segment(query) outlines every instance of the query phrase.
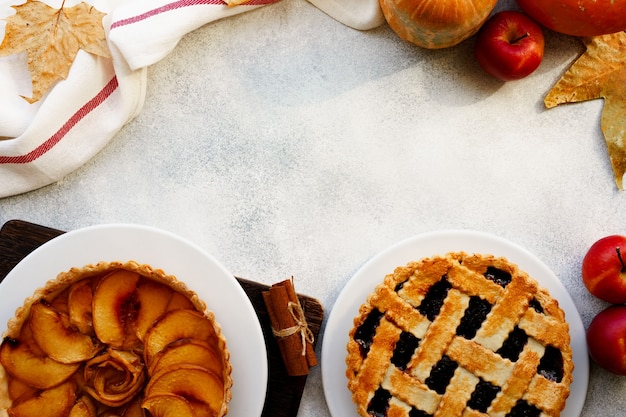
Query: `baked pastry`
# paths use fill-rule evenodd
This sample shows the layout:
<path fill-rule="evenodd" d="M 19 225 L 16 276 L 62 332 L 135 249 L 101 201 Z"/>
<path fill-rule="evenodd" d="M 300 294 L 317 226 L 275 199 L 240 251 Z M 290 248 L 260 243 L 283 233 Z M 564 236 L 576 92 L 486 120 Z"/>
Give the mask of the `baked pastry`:
<path fill-rule="evenodd" d="M 420 260 L 398 268 L 386 277 L 361 307 L 350 332 L 346 358 L 348 385 L 359 414 L 364 417 L 483 416 L 558 416 L 564 407 L 572 380 L 573 365 L 568 323 L 557 301 L 533 279 L 506 259 L 492 256 L 459 252 Z"/>
<path fill-rule="evenodd" d="M 220 326 L 203 301 L 180 281 L 160 270 L 132 262 L 103 262 L 63 272 L 27 299 L 9 322 L 0 347 L 0 416 L 75 417 L 117 416 L 122 417 L 148 416 L 203 417 L 222 417 L 227 413 L 232 383 L 230 357 Z"/>

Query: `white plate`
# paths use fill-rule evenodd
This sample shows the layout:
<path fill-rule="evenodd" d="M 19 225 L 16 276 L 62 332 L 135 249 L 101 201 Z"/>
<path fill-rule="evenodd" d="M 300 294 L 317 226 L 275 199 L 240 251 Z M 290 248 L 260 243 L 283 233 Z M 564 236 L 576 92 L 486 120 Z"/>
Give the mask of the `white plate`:
<path fill-rule="evenodd" d="M 578 312 L 569 294 L 554 273 L 536 257 L 524 249 L 508 241 L 488 234 L 471 231 L 443 231 L 419 235 L 401 242 L 375 256 L 360 268 L 346 285 L 337 299 L 330 313 L 325 330 L 321 355 L 322 377 L 325 396 L 332 416 L 337 417 L 358 417 L 347 386 L 345 358 L 349 332 L 359 308 L 376 286 L 397 267 L 421 258 L 454 251 L 460 251 L 492 254 L 505 257 L 531 275 L 555 297 L 564 311 L 570 328 L 575 369 L 571 393 L 562 417 L 578 417 L 583 409 L 588 384 L 589 362 L 585 337 L 585 330 Z"/>
<path fill-rule="evenodd" d="M 0 285 L 0 321 L 3 333 L 7 322 L 27 297 L 59 273 L 74 267 L 102 261 L 131 260 L 151 265 L 177 277 L 200 296 L 214 313 L 223 330 L 231 356 L 233 375 L 232 401 L 229 406 L 229 417 L 260 417 L 265 400 L 268 370 L 266 349 L 262 332 L 256 313 L 249 299 L 233 275 L 211 256 L 197 246 L 171 233 L 144 226 L 119 224 L 93 226 L 69 232 L 46 243 L 27 256 L 11 271 Z"/>

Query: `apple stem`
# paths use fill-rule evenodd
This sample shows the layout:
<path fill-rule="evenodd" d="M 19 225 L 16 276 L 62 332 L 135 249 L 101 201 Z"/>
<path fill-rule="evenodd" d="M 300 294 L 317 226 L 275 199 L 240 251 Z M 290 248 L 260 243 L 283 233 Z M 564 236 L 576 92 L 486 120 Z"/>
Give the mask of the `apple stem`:
<path fill-rule="evenodd" d="M 526 33 L 512 40 L 510 43 L 514 44 L 518 43 L 523 39 L 531 35 L 527 32 Z"/>
<path fill-rule="evenodd" d="M 621 270 L 622 274 L 624 272 L 626 272 L 626 265 L 621 254 L 621 250 L 620 247 L 616 247 L 616 251 L 617 255 L 622 267 Z"/>

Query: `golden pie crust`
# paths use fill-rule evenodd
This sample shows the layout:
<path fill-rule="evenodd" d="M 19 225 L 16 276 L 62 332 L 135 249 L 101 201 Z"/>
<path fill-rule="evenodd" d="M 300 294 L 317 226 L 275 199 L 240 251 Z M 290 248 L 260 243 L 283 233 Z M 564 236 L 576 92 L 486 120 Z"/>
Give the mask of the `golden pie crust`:
<path fill-rule="evenodd" d="M 359 414 L 364 417 L 387 416 L 558 416 L 563 409 L 570 390 L 574 366 L 568 325 L 564 313 L 554 298 L 531 277 L 505 258 L 487 255 L 457 252 L 420 260 L 397 268 L 378 285 L 361 307 L 350 332 L 346 358 L 348 385 Z"/>
<path fill-rule="evenodd" d="M 131 277 L 137 275 L 136 287 L 148 285 L 161 288 L 165 287 L 171 292 L 171 296 L 166 303 L 167 309 L 154 319 L 151 327 L 144 325 L 140 339 L 137 335 L 129 335 L 121 345 L 110 345 L 99 339 L 99 334 L 96 330 L 95 310 L 92 318 L 94 327 L 91 337 L 99 352 L 94 357 L 77 364 L 77 370 L 70 379 L 73 385 L 76 403 L 83 397 L 89 394 L 86 381 L 88 364 L 94 363 L 91 374 L 97 373 L 98 366 L 106 359 L 98 359 L 105 356 L 114 363 L 118 359 L 133 369 L 140 373 L 141 386 L 131 399 L 126 399 L 123 404 L 107 405 L 100 402 L 92 396 L 88 400 L 97 407 L 98 416 L 103 415 L 136 416 L 131 412 L 123 413 L 134 401 L 140 404 L 151 384 L 162 369 L 158 368 L 149 369 L 147 361 L 156 362 L 156 358 L 161 359 L 160 352 L 151 351 L 152 358 L 148 359 L 148 347 L 143 345 L 144 341 L 152 347 L 168 339 L 165 335 L 155 335 L 148 343 L 148 335 L 158 322 L 164 322 L 167 316 L 190 317 L 206 328 L 198 329 L 198 340 L 186 330 L 181 333 L 183 338 L 174 341 L 160 350 L 164 351 L 175 345 L 194 343 L 205 345 L 209 344 L 219 363 L 212 367 L 212 376 L 217 375 L 223 390 L 218 399 L 213 402 L 210 410 L 205 410 L 197 398 L 190 398 L 189 403 L 193 402 L 197 416 L 221 417 L 227 414 L 232 384 L 230 354 L 220 327 L 213 313 L 194 291 L 190 290 L 183 282 L 159 269 L 132 261 L 125 262 L 115 261 L 87 265 L 83 267 L 76 267 L 60 274 L 35 291 L 16 311 L 14 316 L 7 324 L 7 329 L 2 336 L 2 346 L 20 341 L 24 327 L 31 329 L 34 311 L 42 305 L 53 310 L 67 302 L 68 292 L 73 285 L 89 282 L 88 286 L 92 288 L 92 297 L 108 275 L 129 273 Z M 9 393 L 11 384 L 19 380 L 0 362 L 0 417 L 16 415 L 11 409 L 23 400 L 12 398 Z M 172 363 L 165 371 L 182 369 L 192 375 L 203 370 L 204 366 L 184 363 Z M 138 305 L 134 295 L 126 298 L 126 303 L 136 303 L 131 307 L 126 307 L 125 312 L 132 311 L 136 314 Z M 158 304 L 158 296 L 147 290 L 143 294 L 148 294 L 146 304 Z M 165 395 L 184 396 L 185 387 L 179 388 L 180 392 L 154 394 Z M 123 328 L 130 332 L 135 316 L 126 323 Z M 199 334 L 210 333 L 210 342 L 198 341 L 203 337 Z M 37 396 L 49 389 L 35 388 Z M 183 329 L 192 327 L 183 322 L 183 326 L 169 326 Z M 62 316 L 68 316 L 67 311 L 62 311 Z M 117 284 L 113 283 L 110 287 L 115 289 Z M 37 346 L 38 354 L 43 354 Z M 173 381 L 168 386 L 175 386 Z M 26 334 L 34 332 L 26 330 Z M 141 408 L 136 406 L 135 412 Z M 150 415 L 146 412 L 142 415 Z"/>

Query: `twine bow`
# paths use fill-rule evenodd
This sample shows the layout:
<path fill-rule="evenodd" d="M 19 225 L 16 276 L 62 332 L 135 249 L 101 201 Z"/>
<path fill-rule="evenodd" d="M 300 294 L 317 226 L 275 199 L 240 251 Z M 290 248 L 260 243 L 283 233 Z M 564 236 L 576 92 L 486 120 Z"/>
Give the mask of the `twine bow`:
<path fill-rule="evenodd" d="M 300 333 L 302 344 L 302 356 L 305 356 L 306 352 L 306 343 L 314 344 L 314 337 L 312 332 L 308 327 L 304 313 L 304 312 L 299 303 L 290 301 L 287 306 L 288 310 L 295 322 L 294 326 L 283 329 L 277 330 L 273 328 L 272 329 L 274 336 L 281 338 L 286 338 L 295 334 Z"/>

